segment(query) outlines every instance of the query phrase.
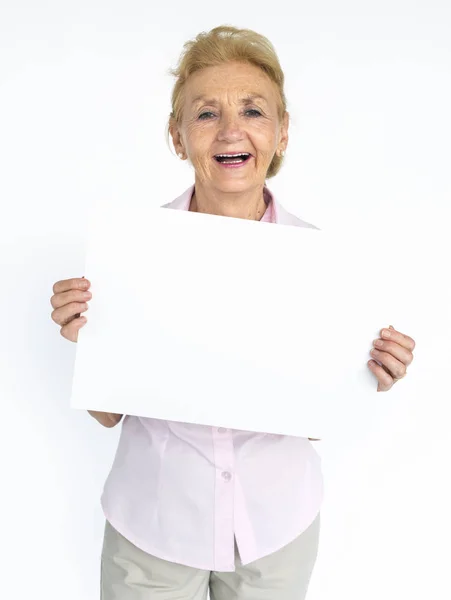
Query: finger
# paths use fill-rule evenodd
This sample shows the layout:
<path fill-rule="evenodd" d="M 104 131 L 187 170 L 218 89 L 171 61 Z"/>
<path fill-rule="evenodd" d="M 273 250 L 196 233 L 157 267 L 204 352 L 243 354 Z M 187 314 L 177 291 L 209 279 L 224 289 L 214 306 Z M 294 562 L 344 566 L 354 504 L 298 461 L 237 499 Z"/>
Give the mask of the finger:
<path fill-rule="evenodd" d="M 53 308 L 56 309 L 64 306 L 72 302 L 84 302 L 92 298 L 92 293 L 86 290 L 72 289 L 66 292 L 60 292 L 51 297 L 50 302 Z"/>
<path fill-rule="evenodd" d="M 87 303 L 73 302 L 57 309 L 52 312 L 51 317 L 54 322 L 62 326 L 68 324 L 73 318 L 76 314 L 80 314 L 85 311 L 89 308 Z"/>
<path fill-rule="evenodd" d="M 79 290 L 88 290 L 91 284 L 86 278 L 71 278 L 73 279 L 62 280 L 55 283 L 53 287 L 53 293 L 58 294 L 62 292 L 66 292 L 72 289 Z"/>
<path fill-rule="evenodd" d="M 387 340 L 377 339 L 373 341 L 373 345 L 377 350 L 385 352 L 391 354 L 395 358 L 406 366 L 409 366 L 412 362 L 414 358 L 412 352 L 407 349 L 396 342 Z"/>
<path fill-rule="evenodd" d="M 393 377 L 381 366 L 373 360 L 368 361 L 368 366 L 373 373 L 376 377 L 378 382 L 378 386 L 377 391 L 388 391 L 393 386 L 394 382 Z"/>
<path fill-rule="evenodd" d="M 413 352 L 415 345 L 415 341 L 411 337 L 404 334 L 394 329 L 383 328 L 380 333 L 382 338 L 395 342 L 399 344 L 411 352 Z"/>
<path fill-rule="evenodd" d="M 108 413 L 108 417 L 110 421 L 113 425 L 117 425 L 121 420 L 123 416 L 122 414 L 112 413 Z"/>
<path fill-rule="evenodd" d="M 85 325 L 87 321 L 86 317 L 80 317 L 63 326 L 60 331 L 61 335 L 66 339 L 73 342 L 78 342 L 78 333 L 81 328 Z"/>
<path fill-rule="evenodd" d="M 406 365 L 391 354 L 373 348 L 370 353 L 373 359 L 380 363 L 386 367 L 393 378 L 399 379 L 405 376 L 406 372 Z"/>

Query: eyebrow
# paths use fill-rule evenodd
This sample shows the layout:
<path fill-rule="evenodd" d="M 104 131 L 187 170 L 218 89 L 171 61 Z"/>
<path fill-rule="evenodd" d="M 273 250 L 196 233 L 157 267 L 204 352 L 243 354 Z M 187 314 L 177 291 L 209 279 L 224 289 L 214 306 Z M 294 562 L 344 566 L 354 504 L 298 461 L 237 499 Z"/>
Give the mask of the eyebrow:
<path fill-rule="evenodd" d="M 267 101 L 265 97 L 259 94 L 249 94 L 244 97 L 240 99 L 240 104 L 247 105 L 252 103 L 256 100 L 261 100 L 267 104 Z M 206 104 L 213 105 L 217 105 L 218 101 L 213 98 L 208 98 L 204 95 L 200 95 L 193 98 L 192 105 L 202 102 Z"/>

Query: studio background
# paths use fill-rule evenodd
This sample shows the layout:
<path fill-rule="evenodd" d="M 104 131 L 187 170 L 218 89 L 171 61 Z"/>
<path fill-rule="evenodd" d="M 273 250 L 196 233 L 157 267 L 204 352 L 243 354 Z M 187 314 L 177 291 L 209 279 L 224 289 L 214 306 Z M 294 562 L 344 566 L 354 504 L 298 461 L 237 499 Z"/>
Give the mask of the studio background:
<path fill-rule="evenodd" d="M 380 400 L 396 404 L 384 426 L 368 435 L 315 443 L 322 457 L 326 486 L 320 549 L 308 600 L 330 598 L 352 600 L 450 598 L 449 559 L 451 538 L 449 456 L 450 299 L 446 253 L 449 249 L 451 58 L 451 8 L 446 1 L 315 2 L 215 3 L 84 0 L 76 2 L 21 0 L 0 5 L 0 276 L 0 397 L 2 410 L 0 511 L 2 595 L 10 600 L 44 596 L 48 600 L 96 600 L 99 596 L 99 561 L 104 523 L 98 500 L 114 456 L 120 429 L 106 430 L 85 413 L 68 408 L 76 346 L 61 337 L 50 317 L 53 282 L 84 275 L 84 236 L 88 203 L 98 195 L 145 199 L 157 206 L 173 200 L 193 182 L 192 170 L 169 151 L 164 137 L 173 80 L 166 71 L 176 63 L 184 42 L 203 31 L 224 23 L 254 29 L 273 41 L 286 74 L 286 91 L 291 117 L 290 140 L 283 170 L 267 184 L 287 209 L 323 229 L 368 228 L 368 244 L 389 244 L 399 231 L 410 231 L 416 254 L 422 249 L 430 262 L 429 277 L 417 286 L 426 307 L 411 335 L 417 340 L 416 357 L 407 378 Z M 409 247 L 389 265 L 373 264 L 375 285 L 384 285 L 384 270 L 401 269 L 412 259 Z M 340 349 L 339 340 L 330 340 L 325 349 L 325 366 Z M 431 261 L 428 252 L 432 245 L 439 250 Z"/>

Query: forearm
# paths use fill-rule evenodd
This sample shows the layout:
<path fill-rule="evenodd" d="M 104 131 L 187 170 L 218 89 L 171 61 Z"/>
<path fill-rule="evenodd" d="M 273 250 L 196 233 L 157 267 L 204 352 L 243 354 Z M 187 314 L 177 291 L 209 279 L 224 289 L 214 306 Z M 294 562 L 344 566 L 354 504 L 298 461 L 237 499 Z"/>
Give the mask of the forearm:
<path fill-rule="evenodd" d="M 95 411 L 88 410 L 88 413 L 94 418 L 102 425 L 108 428 L 112 428 L 120 422 L 123 416 L 122 414 L 110 413 L 105 412 Z"/>

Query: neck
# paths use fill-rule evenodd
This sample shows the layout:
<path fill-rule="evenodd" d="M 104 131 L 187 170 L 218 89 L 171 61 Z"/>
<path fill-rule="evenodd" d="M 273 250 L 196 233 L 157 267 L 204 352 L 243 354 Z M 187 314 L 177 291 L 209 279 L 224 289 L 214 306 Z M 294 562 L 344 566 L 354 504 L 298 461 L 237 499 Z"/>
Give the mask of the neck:
<path fill-rule="evenodd" d="M 222 192 L 211 188 L 207 188 L 196 181 L 195 186 L 194 193 L 192 197 L 189 210 L 193 212 L 205 213 L 215 215 L 247 219 L 252 220 L 260 220 L 263 216 L 266 210 L 266 205 L 263 193 L 264 185 L 259 185 L 251 189 L 244 192 Z"/>

